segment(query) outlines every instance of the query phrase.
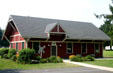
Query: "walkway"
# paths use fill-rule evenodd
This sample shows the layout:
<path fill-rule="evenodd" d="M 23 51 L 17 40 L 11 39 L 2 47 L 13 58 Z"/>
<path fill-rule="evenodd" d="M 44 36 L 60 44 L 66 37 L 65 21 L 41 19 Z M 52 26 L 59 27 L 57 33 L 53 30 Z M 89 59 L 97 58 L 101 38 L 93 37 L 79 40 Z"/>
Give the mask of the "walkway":
<path fill-rule="evenodd" d="M 88 64 L 77 62 L 73 62 L 69 60 L 63 60 L 64 62 L 69 63 L 70 63 L 83 66 L 86 67 L 94 68 L 104 70 L 108 71 L 112 71 L 113 73 L 113 68 L 106 67 L 94 65 Z"/>

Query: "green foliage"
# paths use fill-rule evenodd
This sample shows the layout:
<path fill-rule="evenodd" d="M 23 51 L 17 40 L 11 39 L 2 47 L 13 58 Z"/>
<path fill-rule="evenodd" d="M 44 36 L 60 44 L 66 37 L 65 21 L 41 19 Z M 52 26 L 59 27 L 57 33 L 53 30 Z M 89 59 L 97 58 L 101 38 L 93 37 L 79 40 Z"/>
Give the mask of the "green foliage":
<path fill-rule="evenodd" d="M 5 55 L 4 53 L 3 58 L 8 59 L 8 55 L 6 53 Z"/>
<path fill-rule="evenodd" d="M 100 26 L 100 29 L 104 32 L 110 37 L 111 37 L 111 41 L 109 42 L 106 42 L 105 45 L 106 46 L 110 44 L 111 42 L 111 47 L 113 44 L 112 45 L 113 40 L 112 42 L 113 38 L 113 20 L 112 22 L 113 18 L 113 6 L 109 5 L 109 9 L 111 13 L 112 14 L 106 14 L 96 15 L 97 18 L 102 18 L 103 16 L 104 20 L 104 24 Z"/>
<path fill-rule="evenodd" d="M 53 63 L 59 63 L 63 62 L 61 58 L 60 57 L 52 56 L 48 58 L 48 62 Z"/>
<path fill-rule="evenodd" d="M 58 57 L 57 58 L 58 63 L 62 63 L 63 62 L 62 58 Z"/>
<path fill-rule="evenodd" d="M 74 56 L 69 60 L 79 62 L 83 61 L 82 57 L 78 55 L 76 56 Z"/>
<path fill-rule="evenodd" d="M 82 57 L 78 55 L 76 56 L 74 56 L 69 59 L 72 61 L 80 62 L 85 61 L 94 61 L 95 60 L 94 57 L 93 57 L 89 55 L 85 57 Z"/>
<path fill-rule="evenodd" d="M 2 40 L 3 33 L 4 31 L 0 29 L 0 47 L 8 47 L 9 45 L 8 41 L 6 40 Z"/>
<path fill-rule="evenodd" d="M 14 49 L 9 49 L 8 53 L 8 57 L 11 58 L 12 58 L 13 55 L 16 55 L 16 50 Z"/>
<path fill-rule="evenodd" d="M 40 59 L 40 63 L 47 63 L 49 61 L 46 59 Z"/>
<path fill-rule="evenodd" d="M 48 62 L 53 63 L 57 63 L 57 59 L 56 56 L 52 56 L 48 58 Z"/>
<path fill-rule="evenodd" d="M 94 57 L 93 57 L 89 55 L 85 57 L 87 61 L 94 61 L 95 60 Z"/>
<path fill-rule="evenodd" d="M 0 51 L 0 55 L 2 59 L 3 57 L 4 54 L 8 54 L 8 50 L 10 49 L 7 48 L 1 48 Z"/>
<path fill-rule="evenodd" d="M 17 58 L 16 55 L 13 55 L 11 58 L 11 60 L 16 61 Z"/>
<path fill-rule="evenodd" d="M 32 60 L 34 56 L 35 52 L 35 51 L 36 50 L 32 49 L 26 48 L 28 49 L 22 49 L 19 53 L 19 57 L 18 55 L 17 62 L 20 63 L 24 64 L 28 64 L 32 63 Z"/>
<path fill-rule="evenodd" d="M 36 56 L 35 58 L 36 60 L 40 60 L 42 58 L 40 56 Z"/>

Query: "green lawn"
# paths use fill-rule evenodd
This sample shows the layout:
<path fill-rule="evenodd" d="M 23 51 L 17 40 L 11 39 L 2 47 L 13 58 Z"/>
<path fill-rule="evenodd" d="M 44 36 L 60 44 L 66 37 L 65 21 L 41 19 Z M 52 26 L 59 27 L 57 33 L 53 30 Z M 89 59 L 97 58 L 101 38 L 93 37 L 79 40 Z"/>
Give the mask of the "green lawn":
<path fill-rule="evenodd" d="M 60 68 L 73 67 L 79 67 L 79 65 L 70 64 L 66 63 L 46 63 L 40 64 L 42 63 L 38 64 L 24 64 L 26 65 L 19 64 L 11 60 L 5 59 L 0 59 L 0 70 L 9 69 L 41 69 L 54 68 Z"/>
<path fill-rule="evenodd" d="M 103 56 L 106 57 L 113 57 L 113 51 L 105 51 L 104 49 L 103 54 Z"/>
<path fill-rule="evenodd" d="M 83 63 L 86 63 L 96 65 L 108 67 L 112 67 L 113 69 L 113 60 L 96 60 L 94 61 L 87 61 Z"/>

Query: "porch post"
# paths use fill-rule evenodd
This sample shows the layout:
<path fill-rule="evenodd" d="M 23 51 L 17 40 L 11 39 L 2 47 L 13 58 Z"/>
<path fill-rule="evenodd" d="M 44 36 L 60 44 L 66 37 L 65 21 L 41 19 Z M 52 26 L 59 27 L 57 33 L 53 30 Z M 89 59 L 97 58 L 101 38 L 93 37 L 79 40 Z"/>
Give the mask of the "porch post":
<path fill-rule="evenodd" d="M 26 48 L 28 48 L 28 43 L 29 39 L 27 37 L 26 42 Z"/>

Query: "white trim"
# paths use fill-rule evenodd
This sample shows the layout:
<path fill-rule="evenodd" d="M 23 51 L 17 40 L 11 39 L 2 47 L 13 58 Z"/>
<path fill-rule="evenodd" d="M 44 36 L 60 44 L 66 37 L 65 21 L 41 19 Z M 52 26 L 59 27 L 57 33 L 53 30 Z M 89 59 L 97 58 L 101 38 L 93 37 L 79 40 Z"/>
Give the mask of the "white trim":
<path fill-rule="evenodd" d="M 19 42 L 17 43 L 22 42 L 27 42 L 25 40 L 21 41 L 13 41 L 9 43 L 16 43 Z"/>
<path fill-rule="evenodd" d="M 12 35 L 9 37 L 20 36 L 21 36 L 21 34 L 14 34 L 16 35 Z"/>
<path fill-rule="evenodd" d="M 30 42 L 67 42 L 80 43 L 99 43 L 97 44 L 101 43 L 103 42 L 84 42 L 72 41 L 41 41 L 35 40 L 37 41 L 30 40 Z"/>

